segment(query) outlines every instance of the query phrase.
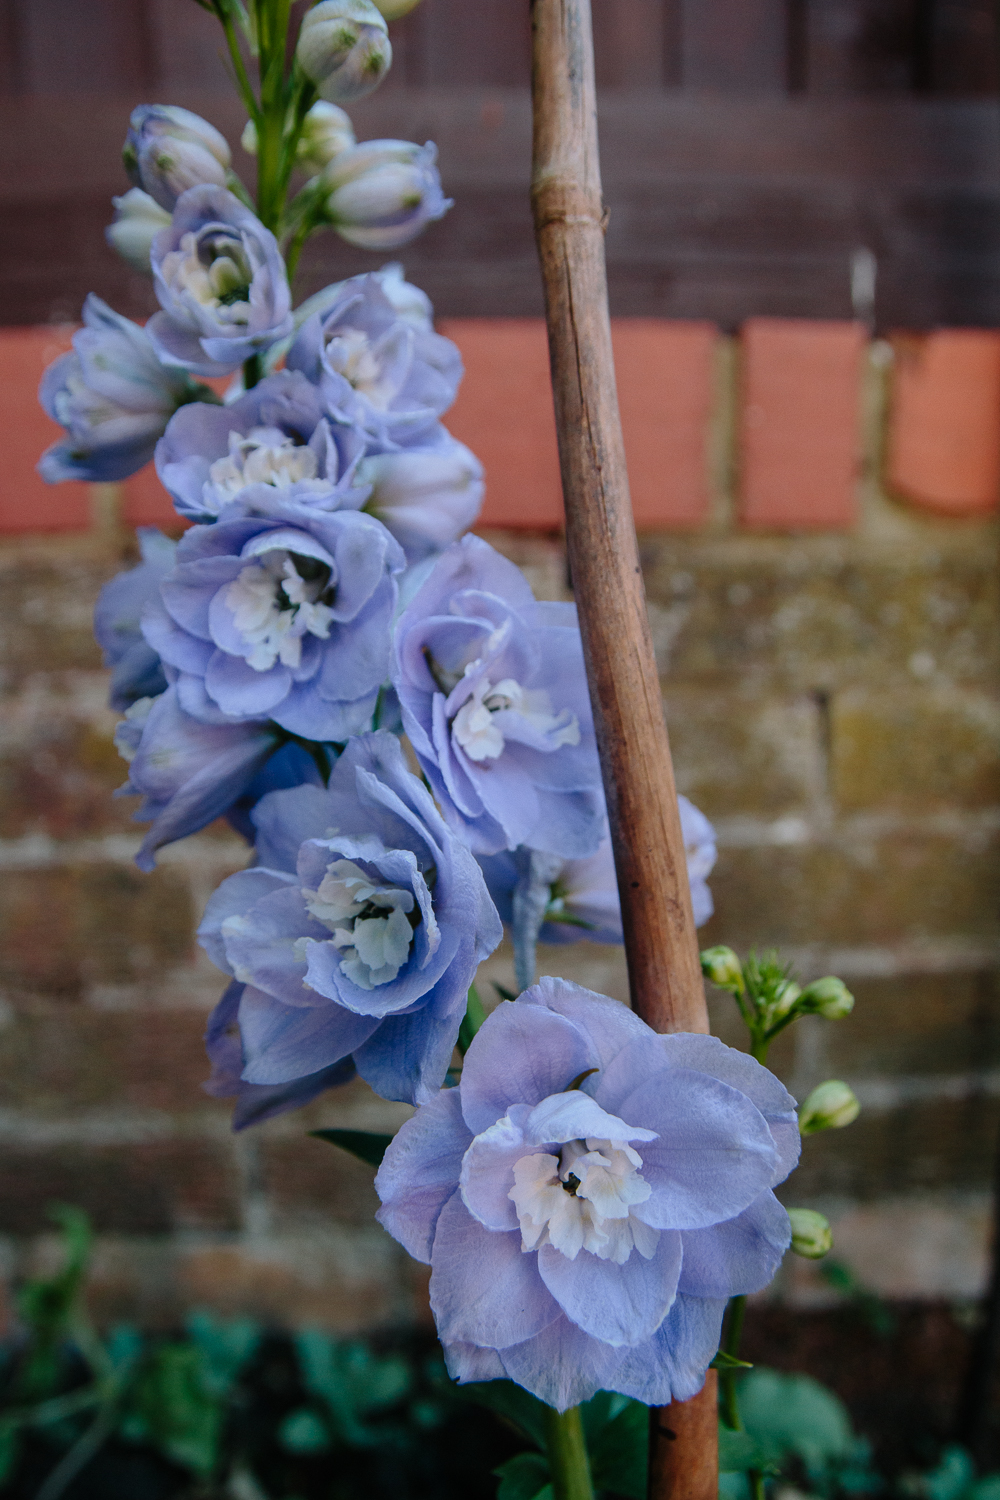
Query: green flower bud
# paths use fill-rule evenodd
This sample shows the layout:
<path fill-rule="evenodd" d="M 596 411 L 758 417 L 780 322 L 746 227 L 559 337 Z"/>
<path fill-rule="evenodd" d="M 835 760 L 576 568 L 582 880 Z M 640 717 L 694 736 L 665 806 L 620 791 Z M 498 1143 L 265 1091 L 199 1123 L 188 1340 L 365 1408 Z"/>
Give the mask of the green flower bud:
<path fill-rule="evenodd" d="M 807 1259 L 819 1259 L 826 1255 L 832 1247 L 833 1241 L 831 1228 L 825 1216 L 817 1212 L 802 1208 L 790 1208 L 788 1212 L 792 1230 L 791 1250 L 795 1253 Z"/>
<path fill-rule="evenodd" d="M 849 1014 L 854 1007 L 854 998 L 841 979 L 832 976 L 828 976 L 817 980 L 808 985 L 800 997 L 800 1010 L 817 1014 L 827 1019 L 839 1019 Z"/>
<path fill-rule="evenodd" d="M 860 1104 L 850 1087 L 842 1081 L 830 1080 L 813 1089 L 804 1102 L 799 1113 L 799 1130 L 804 1137 L 823 1130 L 843 1128 L 853 1122 L 860 1112 Z"/>
<path fill-rule="evenodd" d="M 744 987 L 741 962 L 733 949 L 721 945 L 702 951 L 700 956 L 702 972 L 717 987 L 732 990 L 741 994 Z"/>
<path fill-rule="evenodd" d="M 802 994 L 801 986 L 797 982 L 790 980 L 786 980 L 779 985 L 768 1011 L 768 1019 L 771 1023 L 785 1018 L 796 1005 Z"/>

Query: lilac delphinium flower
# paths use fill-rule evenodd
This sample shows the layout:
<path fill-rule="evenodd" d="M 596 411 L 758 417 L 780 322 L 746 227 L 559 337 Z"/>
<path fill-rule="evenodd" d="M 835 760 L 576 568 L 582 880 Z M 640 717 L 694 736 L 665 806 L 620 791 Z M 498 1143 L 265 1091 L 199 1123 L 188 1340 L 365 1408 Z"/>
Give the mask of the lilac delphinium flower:
<path fill-rule="evenodd" d="M 480 1029 L 466 1054 L 460 1088 L 444 1090 L 402 1127 L 387 1152 L 375 1182 L 383 1203 L 378 1219 L 416 1258 L 431 1265 L 431 1303 L 450 1372 L 461 1382 L 509 1378 L 561 1411 L 608 1389 L 657 1405 L 694 1396 L 717 1349 L 726 1299 L 767 1285 L 790 1241 L 789 1218 L 771 1191 L 796 1164 L 799 1148 L 794 1101 L 777 1079 L 753 1059 L 706 1035 L 657 1035 L 624 1006 L 560 980 L 545 979 L 513 1003 L 502 1003 Z"/>
<path fill-rule="evenodd" d="M 443 217 L 454 201 L 444 197 L 437 167 L 437 148 L 431 141 L 422 146 L 400 140 L 372 140 L 350 147 L 334 158 L 324 170 L 320 179 L 329 190 L 326 207 L 329 220 L 343 239 L 356 246 L 371 251 L 394 250 L 410 242 L 431 222 Z"/>
<path fill-rule="evenodd" d="M 370 485 L 354 482 L 357 464 L 365 450 L 365 438 L 356 426 L 325 413 L 318 389 L 298 373 L 280 371 L 263 380 L 237 400 L 223 407 L 186 407 L 175 415 L 155 450 L 157 473 L 182 516 L 198 520 L 211 520 L 236 500 L 251 505 L 260 485 L 265 501 L 279 496 L 329 510 L 360 508 L 368 496 Z"/>
<path fill-rule="evenodd" d="M 397 593 L 394 576 L 406 562 L 399 546 L 379 522 L 354 510 L 329 513 L 277 499 L 267 507 L 257 486 L 252 515 L 243 515 L 235 503 L 217 523 L 190 528 L 178 545 L 176 569 L 161 582 L 160 599 L 147 605 L 142 630 L 177 683 L 179 703 L 186 711 L 207 722 L 270 719 L 291 733 L 313 741 L 342 741 L 368 725 L 389 666 L 391 621 Z"/>
<path fill-rule="evenodd" d="M 596 854 L 583 859 L 562 861 L 550 881 L 549 896 L 537 940 L 551 944 L 572 943 L 582 939 L 605 944 L 622 944 L 623 938 L 619 896 L 610 836 L 605 838 Z M 717 858 L 712 824 L 686 797 L 679 795 L 678 800 L 695 924 L 700 927 L 710 918 L 714 908 L 707 878 Z M 519 861 L 512 852 L 479 857 L 489 891 L 505 924 L 513 921 L 513 898 L 520 874 Z"/>
<path fill-rule="evenodd" d="M 212 1097 L 236 1099 L 233 1112 L 233 1129 L 238 1131 L 293 1109 L 302 1107 L 327 1089 L 349 1082 L 357 1074 L 353 1059 L 349 1057 L 301 1078 L 285 1083 L 270 1085 L 249 1083 L 242 1076 L 245 1064 L 238 1022 L 239 1008 L 246 986 L 233 979 L 210 1016 L 205 1035 L 205 1044 L 212 1070 L 209 1080 L 201 1086 Z"/>
<path fill-rule="evenodd" d="M 446 548 L 475 523 L 480 511 L 485 487 L 482 464 L 468 448 L 453 437 L 439 424 L 422 444 L 366 457 L 358 466 L 357 481 L 371 487 L 364 509 L 382 522 L 404 549 L 410 565 Z"/>
<path fill-rule="evenodd" d="M 38 463 L 38 471 L 49 484 L 68 479 L 110 483 L 132 475 L 152 458 L 155 446 L 177 408 L 187 402 L 218 399 L 205 387 L 194 384 L 183 371 L 163 367 L 147 332 L 90 293 L 83 306 L 84 327 L 73 336 L 73 350 L 59 357 L 43 374 L 38 397 L 47 414 L 66 429 L 69 437 L 49 448 Z"/>
<path fill-rule="evenodd" d="M 209 902 L 198 936 L 215 962 L 246 986 L 238 1010 L 246 1083 L 272 1086 L 293 1084 L 352 1056 L 361 1075 L 384 1097 L 416 1102 L 432 1098 L 444 1080 L 477 966 L 498 944 L 503 931 L 475 860 L 446 827 L 421 782 L 407 770 L 397 738 L 384 731 L 352 739 L 331 772 L 328 788 L 302 787 L 265 796 L 251 815 L 257 830 L 257 866 L 227 879 Z"/>
<path fill-rule="evenodd" d="M 138 566 L 120 573 L 102 587 L 94 612 L 94 634 L 103 652 L 104 666 L 113 668 L 109 698 L 111 708 L 124 711 L 139 699 L 156 697 L 165 690 L 167 685 L 158 653 L 146 641 L 142 634 L 140 622 L 144 605 L 158 594 L 159 584 L 174 566 L 177 544 L 154 527 L 139 527 L 137 533 L 142 560 Z"/>
<path fill-rule="evenodd" d="M 292 331 L 291 300 L 284 262 L 275 237 L 239 199 L 222 187 L 202 186 L 189 189 L 178 198 L 170 227 L 159 232 L 152 243 L 151 260 L 156 294 L 162 309 L 148 321 L 148 332 L 163 362 L 205 375 L 221 375 L 231 371 L 248 358 L 262 352 Z"/>
<path fill-rule="evenodd" d="M 482 540 L 470 535 L 446 550 L 400 617 L 395 634 L 393 681 L 400 699 L 404 728 L 446 818 L 476 853 L 489 854 L 523 845 L 571 859 L 596 852 L 604 831 L 603 795 L 575 605 L 538 602 L 520 571 Z"/>
<path fill-rule="evenodd" d="M 349 412 L 374 440 L 383 444 L 410 443 L 423 432 L 432 433 L 439 416 L 453 403 L 464 370 L 456 344 L 427 327 L 418 327 L 410 316 L 402 315 L 387 294 L 385 274 L 359 275 L 319 292 L 298 315 L 310 308 L 287 355 L 287 368 L 300 371 L 320 388 L 331 410 L 339 410 L 344 402 L 344 381 L 353 394 Z"/>
<path fill-rule="evenodd" d="M 199 185 L 225 186 L 231 155 L 227 141 L 217 129 L 197 114 L 177 106 L 140 105 L 132 112 L 123 152 L 124 165 L 134 186 L 144 191 L 165 211 L 172 213 L 180 193 Z"/>
<path fill-rule="evenodd" d="M 129 762 L 129 779 L 115 796 L 140 795 L 144 800 L 134 819 L 152 822 L 135 860 L 141 869 L 152 870 L 158 848 L 194 833 L 228 811 L 248 791 L 284 738 L 273 724 L 232 722 L 206 723 L 192 717 L 181 707 L 176 686 L 171 685 L 159 697 L 139 699 L 129 707 L 114 740 L 121 756 Z M 299 777 L 309 774 L 308 764 L 297 767 Z"/>

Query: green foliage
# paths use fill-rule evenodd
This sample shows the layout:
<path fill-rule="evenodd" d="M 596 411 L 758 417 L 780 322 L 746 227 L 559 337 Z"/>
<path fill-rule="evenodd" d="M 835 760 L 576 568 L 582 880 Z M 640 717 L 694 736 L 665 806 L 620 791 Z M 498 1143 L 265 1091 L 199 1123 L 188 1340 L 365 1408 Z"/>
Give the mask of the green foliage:
<path fill-rule="evenodd" d="M 328 1142 L 345 1150 L 367 1164 L 376 1167 L 380 1166 L 385 1152 L 393 1137 L 387 1134 L 341 1129 L 322 1129 L 310 1132 L 311 1136 Z"/>
<path fill-rule="evenodd" d="M 548 1461 L 542 1454 L 530 1452 L 517 1455 L 493 1471 L 501 1481 L 497 1491 L 497 1500 L 552 1500 L 553 1492 Z"/>
<path fill-rule="evenodd" d="M 716 947 L 701 952 L 702 972 L 712 983 L 732 994 L 749 1032 L 752 1056 L 764 1063 L 771 1043 L 778 1034 L 802 1014 L 817 1014 L 833 1020 L 847 1015 L 853 1006 L 853 998 L 842 981 L 831 976 L 815 981 L 804 989 L 793 977 L 790 965 L 784 964 L 775 950 L 768 950 L 759 955 L 753 950 L 742 962 L 732 949 Z"/>
<path fill-rule="evenodd" d="M 356 1341 L 340 1342 L 318 1330 L 310 1329 L 297 1334 L 295 1344 L 306 1389 L 316 1399 L 331 1440 L 356 1448 L 374 1447 L 395 1436 L 383 1426 L 371 1425 L 368 1419 L 403 1400 L 411 1388 L 412 1372 L 406 1361 L 397 1356 L 378 1357 L 365 1345 Z"/>

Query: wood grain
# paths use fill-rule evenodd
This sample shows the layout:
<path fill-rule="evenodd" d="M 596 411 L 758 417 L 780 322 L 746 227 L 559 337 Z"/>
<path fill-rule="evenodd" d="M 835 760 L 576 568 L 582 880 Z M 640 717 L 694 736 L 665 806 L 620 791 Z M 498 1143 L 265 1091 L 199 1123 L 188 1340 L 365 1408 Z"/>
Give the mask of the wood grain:
<path fill-rule="evenodd" d="M 604 218 L 598 152 L 590 0 L 532 0 L 533 58 L 533 215 L 544 289 L 570 567 L 578 608 L 616 863 L 633 1008 L 657 1031 L 709 1031 L 673 774 L 632 517 L 614 372 L 604 255 Z M 717 1472 L 714 1389 L 711 1380 L 693 1402 L 651 1411 L 650 1500 L 716 1500 Z M 674 1432 L 667 1458 L 661 1457 L 662 1429 Z"/>

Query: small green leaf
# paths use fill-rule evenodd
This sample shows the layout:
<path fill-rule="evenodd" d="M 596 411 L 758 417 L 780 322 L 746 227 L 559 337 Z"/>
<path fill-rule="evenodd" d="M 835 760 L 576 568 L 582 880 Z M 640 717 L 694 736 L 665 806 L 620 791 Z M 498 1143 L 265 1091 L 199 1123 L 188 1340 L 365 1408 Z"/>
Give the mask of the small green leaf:
<path fill-rule="evenodd" d="M 327 1451 L 331 1446 L 331 1436 L 326 1426 L 316 1412 L 306 1407 L 301 1407 L 287 1414 L 280 1424 L 278 1430 L 278 1441 L 289 1452 L 300 1455 L 310 1455 Z"/>
<path fill-rule="evenodd" d="M 720 1370 L 753 1369 L 752 1363 L 740 1359 L 720 1349 L 708 1368 Z"/>
<path fill-rule="evenodd" d="M 599 1069 L 595 1067 L 586 1070 L 577 1075 L 576 1077 L 568 1086 L 567 1092 L 580 1089 L 586 1078 L 599 1071 Z"/>
<path fill-rule="evenodd" d="M 497 1493 L 497 1500 L 550 1500 L 553 1492 L 548 1460 L 540 1454 L 522 1453 L 507 1461 L 492 1472 L 501 1480 Z"/>
<path fill-rule="evenodd" d="M 649 1409 L 641 1402 L 602 1392 L 584 1405 L 582 1410 L 592 1474 L 595 1488 L 610 1491 L 629 1500 L 645 1500 L 647 1489 Z"/>
<path fill-rule="evenodd" d="M 464 1058 L 473 1038 L 485 1020 L 486 1014 L 484 1007 L 474 984 L 469 989 L 467 1000 L 467 1009 L 461 1025 L 457 1042 L 458 1049 Z"/>
<path fill-rule="evenodd" d="M 546 1444 L 546 1405 L 519 1386 L 508 1380 L 494 1380 L 488 1382 L 468 1384 L 457 1388 L 456 1393 L 459 1397 L 471 1400 L 495 1413 L 544 1451 Z"/>
<path fill-rule="evenodd" d="M 326 1141 L 348 1152 L 369 1165 L 376 1167 L 380 1166 L 386 1150 L 393 1139 L 392 1135 L 361 1131 L 337 1129 L 322 1129 L 308 1133 L 313 1137 Z"/>
<path fill-rule="evenodd" d="M 764 1454 L 754 1438 L 749 1433 L 733 1431 L 720 1422 L 719 1427 L 719 1468 L 721 1473 L 745 1472 L 750 1469 L 767 1470 L 770 1466 Z"/>
<path fill-rule="evenodd" d="M 508 1001 L 516 1001 L 517 995 L 494 980 L 492 983 L 501 1000 Z"/>

